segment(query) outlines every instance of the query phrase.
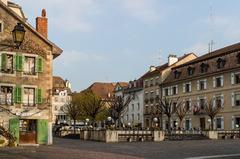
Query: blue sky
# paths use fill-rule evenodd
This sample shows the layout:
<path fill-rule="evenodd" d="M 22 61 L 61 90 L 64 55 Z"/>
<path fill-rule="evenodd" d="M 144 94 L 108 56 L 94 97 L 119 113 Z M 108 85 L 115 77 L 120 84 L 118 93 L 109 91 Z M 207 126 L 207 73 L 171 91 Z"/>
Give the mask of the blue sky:
<path fill-rule="evenodd" d="M 150 65 L 159 65 L 165 62 L 170 53 L 180 56 L 186 53 L 194 52 L 198 55 L 208 52 L 208 43 L 214 39 L 213 49 L 217 49 L 240 41 L 240 1 L 236 0 L 227 1 L 223 0 L 203 0 L 199 1 L 191 0 L 33 0 L 12 0 L 21 5 L 31 24 L 35 27 L 35 17 L 40 16 L 42 7 L 46 9 L 49 20 L 49 39 L 61 47 L 65 52 L 54 61 L 54 74 L 70 80 L 72 84 L 73 90 L 78 91 L 87 87 L 92 83 L 96 81 L 107 82 L 126 81 L 133 80 L 139 77 L 147 71 Z"/>

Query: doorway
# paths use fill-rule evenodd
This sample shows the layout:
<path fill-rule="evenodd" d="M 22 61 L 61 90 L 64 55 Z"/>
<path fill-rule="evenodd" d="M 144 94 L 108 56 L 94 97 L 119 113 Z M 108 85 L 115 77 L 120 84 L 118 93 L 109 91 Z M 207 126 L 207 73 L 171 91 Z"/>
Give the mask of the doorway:
<path fill-rule="evenodd" d="M 20 119 L 20 123 L 19 132 L 20 130 L 19 139 L 19 143 L 22 144 L 36 144 L 37 142 L 37 129 L 36 131 L 37 126 L 35 125 L 37 125 L 37 121 L 36 120 L 26 119 L 22 119 L 21 121 Z"/>
<path fill-rule="evenodd" d="M 200 126 L 201 130 L 205 130 L 205 118 L 200 118 Z"/>

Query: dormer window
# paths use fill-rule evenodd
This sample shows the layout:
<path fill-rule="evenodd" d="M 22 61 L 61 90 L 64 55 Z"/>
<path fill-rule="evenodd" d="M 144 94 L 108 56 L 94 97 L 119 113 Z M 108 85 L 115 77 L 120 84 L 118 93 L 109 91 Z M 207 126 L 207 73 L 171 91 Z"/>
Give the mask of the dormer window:
<path fill-rule="evenodd" d="M 194 74 L 195 68 L 193 67 L 188 67 L 187 72 L 188 70 L 188 75 L 190 76 Z"/>
<path fill-rule="evenodd" d="M 222 58 L 218 58 L 217 63 L 217 68 L 220 69 L 224 68 L 225 64 L 226 64 L 226 60 Z"/>
<path fill-rule="evenodd" d="M 209 65 L 205 63 L 202 63 L 200 66 L 200 72 L 202 73 L 206 73 L 208 70 Z"/>
<path fill-rule="evenodd" d="M 178 79 L 180 77 L 181 73 L 180 71 L 176 70 L 175 69 L 174 74 L 175 79 Z"/>
<path fill-rule="evenodd" d="M 237 57 L 236 55 L 237 59 L 237 63 L 240 64 L 240 53 L 238 53 Z"/>

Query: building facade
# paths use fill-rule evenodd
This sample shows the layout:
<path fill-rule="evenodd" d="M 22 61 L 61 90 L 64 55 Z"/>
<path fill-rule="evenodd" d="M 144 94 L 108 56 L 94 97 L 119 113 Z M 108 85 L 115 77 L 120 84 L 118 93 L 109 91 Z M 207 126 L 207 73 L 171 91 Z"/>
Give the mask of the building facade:
<path fill-rule="evenodd" d="M 64 110 L 64 107 L 71 102 L 71 85 L 69 81 L 68 80 L 64 80 L 60 77 L 54 76 L 53 79 L 53 91 L 52 100 L 52 104 L 53 120 L 54 124 L 67 123 L 71 122 L 68 116 Z"/>
<path fill-rule="evenodd" d="M 199 129 L 204 130 L 209 129 L 211 120 L 204 111 L 204 103 L 208 102 L 214 106 L 220 105 L 222 107 L 220 111 L 214 119 L 213 126 L 215 130 L 233 130 L 239 127 L 240 123 L 240 44 L 238 43 L 209 53 L 195 59 L 182 65 L 174 67 L 170 75 L 163 83 L 163 96 L 172 100 L 179 98 L 188 109 L 189 110 L 183 121 L 181 127 L 187 130 L 194 129 Z M 171 123 L 172 128 L 177 127 L 176 123 L 179 123 L 177 116 L 173 116 Z M 164 117 L 164 128 L 168 127 L 166 120 Z"/>
<path fill-rule="evenodd" d="M 9 129 L 9 130 L 17 139 L 18 144 L 52 144 L 52 104 L 51 102 L 52 96 L 51 92 L 52 88 L 52 71 L 53 59 L 61 54 L 62 50 L 50 41 L 48 40 L 47 35 L 43 30 L 38 30 L 28 24 L 21 8 L 21 7 L 6 0 L 0 0 L 0 78 L 0 124 Z M 22 44 L 19 48 L 15 48 L 12 38 L 12 31 L 18 22 L 26 29 L 25 38 Z M 42 10 L 42 16 L 37 18 L 37 28 L 45 28 L 47 31 L 47 24 L 46 11 Z M 46 23 L 39 23 L 40 20 Z"/>
<path fill-rule="evenodd" d="M 149 71 L 142 76 L 143 82 L 144 102 L 144 124 L 146 128 L 150 128 L 150 127 L 154 126 L 153 119 L 153 118 L 157 117 L 158 119 L 159 124 L 161 125 L 161 113 L 156 110 L 156 106 L 159 102 L 159 98 L 161 98 L 162 94 L 161 95 L 162 89 L 162 84 L 163 82 L 168 76 L 171 72 L 172 67 L 180 65 L 189 61 L 196 58 L 196 56 L 194 53 L 190 53 L 183 56 L 179 58 L 175 55 L 169 55 L 168 62 L 168 63 L 162 65 L 157 67 L 151 66 Z"/>
<path fill-rule="evenodd" d="M 126 125 L 134 127 L 143 128 L 144 126 L 143 108 L 144 104 L 143 99 L 143 84 L 141 79 L 138 80 L 130 81 L 128 85 L 123 91 L 124 100 L 127 101 L 128 98 L 132 98 L 131 99 L 128 105 L 123 112 L 122 121 L 123 124 Z"/>

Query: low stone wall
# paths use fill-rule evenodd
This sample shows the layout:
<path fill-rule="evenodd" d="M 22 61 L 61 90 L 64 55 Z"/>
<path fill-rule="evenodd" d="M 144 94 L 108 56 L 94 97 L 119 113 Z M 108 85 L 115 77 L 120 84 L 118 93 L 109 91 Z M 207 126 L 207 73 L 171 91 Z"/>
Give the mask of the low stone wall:
<path fill-rule="evenodd" d="M 218 139 L 218 131 L 203 131 L 203 134 L 206 136 L 210 139 Z"/>
<path fill-rule="evenodd" d="M 120 142 L 120 137 L 125 139 L 121 141 L 133 141 L 134 138 L 136 142 L 137 141 L 144 141 L 144 137 L 151 137 L 151 141 L 156 141 L 154 142 L 163 141 L 164 139 L 164 132 L 162 131 L 121 131 L 103 130 L 91 130 L 87 131 L 81 131 L 80 134 L 80 139 L 85 140 L 90 140 L 104 142 L 108 143 L 111 142 Z"/>

